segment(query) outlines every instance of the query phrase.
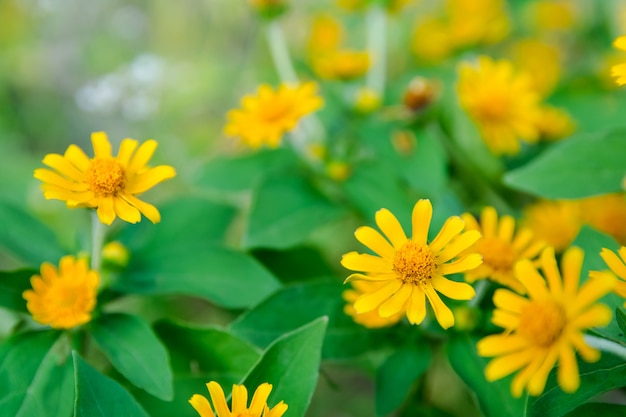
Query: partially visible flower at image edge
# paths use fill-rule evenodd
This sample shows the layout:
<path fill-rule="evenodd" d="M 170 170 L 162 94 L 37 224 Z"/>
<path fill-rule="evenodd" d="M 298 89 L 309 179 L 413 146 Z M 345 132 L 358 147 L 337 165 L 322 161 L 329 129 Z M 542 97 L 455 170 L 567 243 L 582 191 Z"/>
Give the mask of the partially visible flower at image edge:
<path fill-rule="evenodd" d="M 462 107 L 475 123 L 485 143 L 492 153 L 496 155 L 516 155 L 521 150 L 520 141 L 535 143 L 539 138 L 539 132 L 537 126 L 537 121 L 540 114 L 540 95 L 533 89 L 532 80 L 528 74 L 517 72 L 510 61 L 503 60 L 495 61 L 486 56 L 480 56 L 476 64 L 465 62 L 459 66 L 459 80 L 457 86 L 458 97 Z"/>
<path fill-rule="evenodd" d="M 559 270 L 553 247 L 548 247 L 542 251 L 540 259 L 542 273 L 528 260 L 520 260 L 515 267 L 516 276 L 528 292 L 528 298 L 506 289 L 497 289 L 493 298 L 496 308 L 491 322 L 505 329 L 502 334 L 488 336 L 477 342 L 479 356 L 494 357 L 485 367 L 485 374 L 488 381 L 498 380 L 514 372 L 519 371 L 512 380 L 511 391 L 514 397 L 520 397 L 525 388 L 530 395 L 537 396 L 543 392 L 550 372 L 557 364 L 557 381 L 562 390 L 568 393 L 575 392 L 581 384 L 575 350 L 587 362 L 594 362 L 600 359 L 600 352 L 586 343 L 583 337 L 585 330 L 598 326 L 605 326 L 611 321 L 612 313 L 609 307 L 597 301 L 612 290 L 617 280 L 609 273 L 594 273 L 579 289 L 580 277 L 584 255 L 580 248 L 572 247 L 564 253 Z"/>
<path fill-rule="evenodd" d="M 356 239 L 377 254 L 350 252 L 343 256 L 341 263 L 346 269 L 365 272 L 351 274 L 344 282 L 361 280 L 379 283 L 378 287 L 359 296 L 353 304 L 355 311 L 360 314 L 376 310 L 380 317 L 387 318 L 404 311 L 410 323 L 419 325 L 426 317 L 426 297 L 434 310 L 435 316 L 442 328 L 446 329 L 454 326 L 454 317 L 452 312 L 439 296 L 438 292 L 454 300 L 468 300 L 474 297 L 475 291 L 469 284 L 446 279 L 445 275 L 458 273 L 475 268 L 483 261 L 478 253 L 458 256 L 480 238 L 480 233 L 476 231 L 463 232 L 464 224 L 463 220 L 456 216 L 448 218 L 436 237 L 428 244 L 428 233 L 432 216 L 432 206 L 429 200 L 423 199 L 415 204 L 412 214 L 412 238 L 407 238 L 397 218 L 387 209 L 381 209 L 376 213 L 375 220 L 385 237 L 373 228 L 366 226 L 358 228 L 355 232 Z"/>
<path fill-rule="evenodd" d="M 34 320 L 41 324 L 50 326 L 57 329 L 69 329 L 86 323 L 91 320 L 91 313 L 96 304 L 97 290 L 100 280 L 98 272 L 89 269 L 86 259 L 76 259 L 72 256 L 65 256 L 60 260 L 58 269 L 50 263 L 42 263 L 40 270 L 40 275 L 33 275 L 31 279 L 32 288 L 23 292 L 23 297 L 27 302 L 27 308 Z"/>
<path fill-rule="evenodd" d="M 275 90 L 271 86 L 264 84 L 259 87 L 255 95 L 247 95 L 241 99 L 241 108 L 229 111 L 227 115 L 228 122 L 224 129 L 225 133 L 230 136 L 238 137 L 248 146 L 255 149 L 265 145 L 273 149 L 280 145 L 283 135 L 295 128 L 302 117 L 317 110 L 323 106 L 323 99 L 317 95 L 317 85 L 313 82 L 307 82 L 299 85 L 293 86 L 282 84 Z"/>
<path fill-rule="evenodd" d="M 212 408 L 208 399 L 204 396 L 199 394 L 195 394 L 190 398 L 189 402 L 201 417 L 281 417 L 287 411 L 288 405 L 281 401 L 270 409 L 266 403 L 272 389 L 272 385 L 268 383 L 264 383 L 258 386 L 248 408 L 248 393 L 246 387 L 242 385 L 233 385 L 232 394 L 232 409 L 229 409 L 223 389 L 217 382 L 213 381 L 206 384 L 214 407 Z"/>
<path fill-rule="evenodd" d="M 157 142 L 150 139 L 139 146 L 138 141 L 131 139 L 122 140 L 117 157 L 113 157 L 111 145 L 105 132 L 93 132 L 91 138 L 95 156 L 90 159 L 77 145 L 70 145 L 64 155 L 56 154 L 49 154 L 44 157 L 43 163 L 53 169 L 38 168 L 34 172 L 34 177 L 43 182 L 42 188 L 45 198 L 65 201 L 69 208 L 82 207 L 96 208 L 100 222 L 110 225 L 117 217 L 129 223 L 139 223 L 142 214 L 154 223 L 160 222 L 160 214 L 156 207 L 139 199 L 137 195 L 143 193 L 161 182 L 174 177 L 176 173 L 173 167 L 164 164 L 150 169 L 147 165 L 157 147 Z"/>
<path fill-rule="evenodd" d="M 509 287 L 517 292 L 524 293 L 524 288 L 514 275 L 514 264 L 521 259 L 535 259 L 546 245 L 541 241 L 535 239 L 533 233 L 528 229 L 523 228 L 516 231 L 514 218 L 509 215 L 505 215 L 498 219 L 497 211 L 489 205 L 481 210 L 480 221 L 471 214 L 465 213 L 461 216 L 465 223 L 467 230 L 478 230 L 482 236 L 468 251 L 479 253 L 484 260 L 476 269 L 465 272 L 465 280 L 472 283 L 480 279 L 488 279 Z"/>
<path fill-rule="evenodd" d="M 623 63 L 612 66 L 611 71 L 611 76 L 617 79 L 615 81 L 619 86 L 626 85 L 626 63 Z M 626 35 L 616 38 L 613 44 L 615 48 L 626 52 Z"/>
<path fill-rule="evenodd" d="M 611 271 L 621 279 L 617 284 L 614 291 L 623 298 L 626 298 L 626 246 L 622 246 L 616 253 L 607 248 L 603 248 L 600 254 L 602 258 Z M 626 300 L 624 306 L 626 309 Z"/>

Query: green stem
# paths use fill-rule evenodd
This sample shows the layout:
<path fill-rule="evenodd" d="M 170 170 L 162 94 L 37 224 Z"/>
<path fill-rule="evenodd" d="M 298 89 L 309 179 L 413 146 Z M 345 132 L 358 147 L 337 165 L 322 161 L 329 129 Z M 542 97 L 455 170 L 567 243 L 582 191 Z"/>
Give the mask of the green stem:
<path fill-rule="evenodd" d="M 279 25 L 277 19 L 274 19 L 266 25 L 266 34 L 270 51 L 274 65 L 282 81 L 289 83 L 297 83 L 298 79 L 290 57 L 282 28 Z"/>
<path fill-rule="evenodd" d="M 475 287 L 475 293 L 476 291 L 475 297 L 471 299 L 468 303 L 468 307 L 478 307 L 482 301 L 490 285 L 490 283 L 487 279 L 483 279 L 478 281 Z"/>
<path fill-rule="evenodd" d="M 610 353 L 621 358 L 621 359 L 626 360 L 626 347 L 622 345 L 612 341 L 602 338 L 590 335 L 585 335 L 584 338 L 585 342 L 590 346 L 604 352 Z"/>
<path fill-rule="evenodd" d="M 98 272 L 101 272 L 102 256 L 102 250 L 105 234 L 105 226 L 100 220 L 95 209 L 91 212 L 92 220 L 92 236 L 91 269 Z"/>
<path fill-rule="evenodd" d="M 383 95 L 385 86 L 386 68 L 387 19 L 387 15 L 383 6 L 379 4 L 373 4 L 369 9 L 366 16 L 367 26 L 367 42 L 369 55 L 372 61 L 366 79 L 366 84 L 367 88 L 373 91 L 380 97 Z"/>

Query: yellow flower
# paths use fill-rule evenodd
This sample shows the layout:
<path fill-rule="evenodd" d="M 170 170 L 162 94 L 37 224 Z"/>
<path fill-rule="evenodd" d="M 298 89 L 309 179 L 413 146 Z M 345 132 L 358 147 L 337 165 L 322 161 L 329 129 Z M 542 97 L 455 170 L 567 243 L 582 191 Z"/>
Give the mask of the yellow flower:
<path fill-rule="evenodd" d="M 622 279 L 616 284 L 614 292 L 623 298 L 626 298 L 626 247 L 622 246 L 618 251 L 618 254 L 606 248 L 603 248 L 600 255 L 612 272 Z M 626 301 L 623 306 L 626 307 Z"/>
<path fill-rule="evenodd" d="M 261 384 L 256 390 L 248 408 L 248 393 L 246 387 L 242 385 L 233 385 L 232 394 L 232 409 L 228 407 L 223 389 L 217 382 L 212 381 L 207 384 L 215 412 L 215 414 L 208 399 L 204 396 L 199 394 L 195 394 L 190 398 L 189 402 L 201 417 L 282 417 L 288 408 L 288 405 L 281 401 L 271 409 L 267 404 L 267 400 L 272 389 L 272 385 L 267 383 Z"/>
<path fill-rule="evenodd" d="M 545 105 L 541 107 L 538 119 L 537 120 L 537 126 L 541 139 L 547 141 L 557 141 L 567 137 L 574 133 L 576 126 L 570 115 L 564 110 L 554 107 Z"/>
<path fill-rule="evenodd" d="M 544 97 L 548 95 L 553 91 L 559 80 L 561 73 L 561 69 L 559 49 L 553 45 L 544 41 L 536 39 L 525 39 L 517 41 L 513 44 L 510 50 L 512 61 L 516 68 L 529 74 L 532 79 L 532 85 L 534 89 Z"/>
<path fill-rule="evenodd" d="M 154 206 L 139 199 L 137 195 L 146 191 L 161 182 L 174 177 L 176 173 L 171 166 L 163 165 L 152 168 L 146 166 L 157 146 L 157 142 L 150 139 L 138 147 L 138 141 L 131 139 L 123 139 L 117 157 L 113 157 L 107 135 L 103 132 L 95 132 L 90 135 L 95 155 L 91 160 L 77 145 L 70 145 L 64 155 L 47 154 L 42 162 L 54 170 L 41 168 L 35 170 L 34 177 L 44 182 L 42 188 L 45 199 L 56 199 L 65 201 L 68 207 L 84 207 L 97 208 L 97 214 L 101 222 L 110 225 L 118 216 L 123 220 L 133 224 L 139 222 L 142 214 L 154 223 L 160 222 L 160 213 Z"/>
<path fill-rule="evenodd" d="M 130 254 L 128 250 L 121 242 L 117 241 L 113 241 L 108 243 L 103 247 L 102 252 L 102 257 L 104 262 L 107 262 L 120 267 L 124 267 L 127 266 L 130 258 Z"/>
<path fill-rule="evenodd" d="M 404 311 L 410 323 L 419 324 L 424 320 L 426 313 L 426 299 L 427 297 L 439 323 L 445 330 L 454 325 L 454 317 L 450 309 L 441 299 L 438 292 L 452 299 L 459 300 L 468 300 L 475 296 L 474 290 L 469 284 L 446 279 L 445 275 L 458 273 L 475 268 L 482 262 L 479 254 L 458 255 L 477 241 L 481 235 L 476 231 L 463 232 L 464 222 L 458 217 L 451 217 L 446 221 L 441 230 L 430 244 L 427 240 L 432 214 L 432 206 L 429 200 L 419 200 L 414 206 L 412 214 L 412 238 L 407 238 L 398 220 L 388 209 L 381 209 L 375 215 L 376 222 L 385 237 L 373 228 L 365 226 L 358 228 L 355 233 L 356 238 L 378 255 L 364 254 L 351 252 L 344 255 L 340 263 L 349 270 L 365 272 L 350 275 L 345 282 L 360 280 L 376 282 L 380 284 L 378 288 L 365 293 L 357 298 L 353 306 L 356 312 L 360 314 L 376 310 L 380 317 L 387 318 Z"/>
<path fill-rule="evenodd" d="M 321 14 L 314 18 L 310 36 L 308 40 L 308 45 L 309 53 L 313 56 L 322 53 L 335 50 L 339 47 L 343 37 L 343 28 L 337 19 L 329 15 Z"/>
<path fill-rule="evenodd" d="M 487 45 L 496 43 L 505 38 L 509 34 L 511 23 L 506 11 L 506 3 L 502 0 L 447 0 L 446 5 L 447 24 L 450 37 L 456 48 L 460 48 L 477 45 Z"/>
<path fill-rule="evenodd" d="M 241 101 L 242 108 L 233 110 L 228 113 L 228 123 L 225 127 L 225 134 L 240 137 L 246 145 L 252 148 L 258 148 L 265 145 L 271 148 L 279 147 L 283 134 L 295 128 L 302 117 L 320 108 L 323 103 L 322 99 L 316 94 L 317 86 L 314 82 L 309 82 L 294 86 L 283 84 L 276 91 L 269 85 L 261 85 L 258 89 L 256 95 L 247 95 Z"/>
<path fill-rule="evenodd" d="M 548 375 L 558 361 L 557 381 L 563 391 L 571 393 L 577 390 L 580 382 L 575 351 L 587 362 L 598 361 L 601 352 L 587 345 L 583 338 L 583 332 L 588 328 L 607 325 L 611 321 L 612 314 L 610 309 L 597 301 L 612 290 L 616 280 L 610 274 L 600 273 L 589 279 L 579 289 L 579 282 L 584 253 L 581 249 L 574 247 L 567 250 L 563 256 L 560 272 L 555 259 L 553 248 L 547 247 L 541 254 L 541 275 L 530 260 L 523 260 L 515 265 L 515 274 L 530 296 L 524 297 L 505 289 L 497 289 L 493 299 L 496 306 L 492 319 L 493 323 L 505 329 L 502 334 L 488 336 L 479 341 L 477 346 L 479 355 L 487 357 L 497 357 L 489 362 L 485 369 L 485 375 L 489 381 L 497 380 L 519 370 L 512 382 L 511 390 L 514 397 L 520 397 L 524 389 L 531 395 L 537 396 L 543 392 Z"/>
<path fill-rule="evenodd" d="M 623 63 L 612 66 L 611 73 L 612 77 L 616 78 L 616 83 L 621 86 L 626 84 L 626 63 Z M 614 42 L 613 46 L 618 49 L 622 51 L 626 51 L 626 35 L 618 37 Z"/>
<path fill-rule="evenodd" d="M 539 136 L 536 124 L 539 111 L 539 95 L 532 88 L 532 82 L 528 75 L 521 73 L 517 73 L 509 61 L 494 61 L 485 55 L 478 59 L 478 65 L 472 65 L 468 63 L 462 63 L 459 69 L 459 81 L 457 88 L 461 105 L 476 124 L 485 142 L 491 151 L 497 155 L 505 154 L 514 155 L 520 151 L 519 139 L 528 142 L 536 142 Z"/>
<path fill-rule="evenodd" d="M 347 49 L 341 49 L 327 52 L 316 57 L 313 62 L 313 66 L 315 71 L 320 78 L 325 79 L 342 80 L 346 81 L 361 77 L 366 73 L 371 64 L 369 54 L 366 52 Z"/>
<path fill-rule="evenodd" d="M 379 108 L 381 104 L 381 98 L 379 94 L 375 91 L 369 88 L 363 87 L 358 90 L 355 97 L 354 102 L 354 107 L 358 112 L 363 114 L 367 114 L 371 113 Z"/>
<path fill-rule="evenodd" d="M 567 248 L 574 240 L 578 234 L 582 225 L 579 205 L 573 201 L 561 200 L 555 201 L 543 200 L 530 205 L 525 208 L 523 216 L 522 224 L 531 230 L 537 239 L 544 241 L 549 245 L 554 247 L 557 252 L 561 252 Z"/>
<path fill-rule="evenodd" d="M 454 46 L 448 30 L 448 26 L 442 21 L 435 17 L 429 17 L 416 24 L 412 38 L 412 52 L 419 58 L 432 62 L 437 62 L 441 61 L 447 57 L 453 52 Z"/>
<path fill-rule="evenodd" d="M 347 315 L 351 316 L 356 323 L 368 328 L 378 328 L 391 326 L 397 323 L 404 317 L 404 313 L 400 311 L 389 317 L 382 317 L 374 310 L 367 312 L 359 313 L 354 309 L 353 304 L 361 295 L 373 292 L 382 287 L 385 283 L 365 281 L 355 281 L 350 282 L 353 288 L 345 290 L 342 295 L 344 300 L 348 303 L 344 306 L 344 311 Z"/>
<path fill-rule="evenodd" d="M 583 199 L 579 200 L 581 217 L 583 222 L 604 233 L 608 234 L 617 240 L 621 245 L 626 244 L 626 194 L 622 193 L 612 193 Z"/>
<path fill-rule="evenodd" d="M 483 235 L 470 250 L 479 253 L 483 258 L 483 263 L 475 269 L 465 273 L 465 279 L 469 282 L 487 278 L 520 292 L 524 293 L 524 288 L 514 275 L 514 266 L 517 261 L 524 259 L 532 260 L 538 256 L 540 252 L 545 246 L 544 242 L 536 240 L 529 229 L 522 229 L 515 233 L 515 220 L 509 215 L 502 216 L 498 222 L 498 212 L 492 207 L 485 207 L 482 211 L 480 217 L 480 225 L 474 216 L 468 213 L 463 214 L 462 218 L 465 222 L 467 230 L 477 230 Z"/>
<path fill-rule="evenodd" d="M 527 15 L 530 17 L 530 23 L 533 28 L 538 31 L 570 31 L 577 24 L 579 12 L 574 1 L 570 0 L 542 0 L 529 3 Z"/>
<path fill-rule="evenodd" d="M 98 272 L 89 270 L 86 259 L 76 259 L 72 256 L 65 256 L 60 261 L 58 269 L 50 263 L 43 263 L 40 269 L 41 275 L 33 275 L 31 279 L 32 290 L 23 291 L 23 298 L 27 300 L 27 308 L 32 315 L 34 320 L 42 324 L 58 329 L 69 329 L 91 321 L 91 313 L 96 304 L 97 290 L 100 278 Z"/>
<path fill-rule="evenodd" d="M 514 155 L 518 153 L 520 149 L 519 140 L 530 142 L 536 142 L 539 136 L 536 124 L 539 111 L 539 96 L 532 86 L 532 81 L 528 75 L 521 73 L 516 73 L 512 64 L 508 61 L 494 61 L 489 57 L 481 56 L 477 65 L 462 63 L 459 70 L 459 81 L 457 87 L 460 102 L 462 106 L 476 124 L 484 140 L 491 151 L 497 155 L 503 154 Z"/>

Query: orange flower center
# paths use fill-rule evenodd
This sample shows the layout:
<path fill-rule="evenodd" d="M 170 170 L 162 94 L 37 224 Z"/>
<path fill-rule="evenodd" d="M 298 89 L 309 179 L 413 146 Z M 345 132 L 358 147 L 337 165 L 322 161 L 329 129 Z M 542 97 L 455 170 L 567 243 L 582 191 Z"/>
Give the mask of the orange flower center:
<path fill-rule="evenodd" d="M 124 167 L 114 159 L 106 159 L 96 158 L 91 160 L 90 164 L 85 173 L 85 181 L 94 193 L 100 195 L 115 195 L 124 189 L 126 184 L 126 177 Z"/>
<path fill-rule="evenodd" d="M 485 237 L 480 240 L 477 246 L 477 250 L 483 257 L 483 263 L 495 269 L 493 270 L 506 271 L 511 270 L 517 258 L 511 246 L 511 244 L 500 239 L 492 237 Z"/>
<path fill-rule="evenodd" d="M 418 244 L 409 239 L 405 244 L 396 251 L 393 262 L 393 271 L 397 274 L 399 279 L 405 283 L 417 285 L 424 285 L 431 279 L 437 268 L 436 257 L 427 245 Z"/>
<path fill-rule="evenodd" d="M 566 323 L 566 316 L 563 307 L 559 304 L 553 301 L 545 301 L 541 302 L 535 301 L 525 307 L 521 313 L 519 325 L 516 332 L 538 346 L 543 347 L 548 347 L 553 345 L 561 336 Z"/>
<path fill-rule="evenodd" d="M 491 92 L 487 95 L 477 104 L 477 112 L 480 116 L 483 119 L 490 122 L 499 122 L 507 119 L 511 106 L 509 94 L 504 94 L 500 92 Z"/>
<path fill-rule="evenodd" d="M 291 105 L 288 101 L 276 96 L 271 102 L 265 103 L 261 103 L 261 105 L 265 104 L 265 106 L 259 109 L 259 114 L 262 120 L 267 123 L 272 123 L 280 121 L 288 116 L 291 109 Z"/>

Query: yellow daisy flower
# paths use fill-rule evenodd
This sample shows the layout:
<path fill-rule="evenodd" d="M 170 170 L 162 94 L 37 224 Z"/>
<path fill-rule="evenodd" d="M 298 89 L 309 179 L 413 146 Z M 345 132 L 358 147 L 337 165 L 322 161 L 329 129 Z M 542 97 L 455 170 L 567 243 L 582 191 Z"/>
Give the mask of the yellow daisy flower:
<path fill-rule="evenodd" d="M 578 234 L 582 225 L 579 205 L 576 202 L 568 200 L 556 200 L 558 201 L 542 200 L 527 206 L 524 210 L 522 222 L 523 226 L 531 230 L 536 238 L 545 242 L 549 245 L 554 247 L 557 252 L 561 252 L 571 245 Z"/>
<path fill-rule="evenodd" d="M 355 322 L 367 328 L 378 328 L 391 326 L 399 322 L 404 316 L 404 312 L 400 311 L 389 317 L 381 317 L 376 310 L 363 313 L 358 313 L 354 308 L 353 304 L 361 295 L 373 292 L 381 288 L 385 283 L 366 281 L 355 281 L 350 282 L 353 288 L 345 290 L 342 295 L 343 298 L 347 303 L 344 308 L 344 312 L 348 315 L 352 317 Z"/>
<path fill-rule="evenodd" d="M 387 209 L 381 209 L 376 213 L 375 220 L 385 237 L 373 228 L 365 226 L 358 228 L 355 233 L 356 238 L 377 255 L 350 252 L 344 255 L 340 263 L 349 270 L 365 272 L 350 275 L 344 282 L 360 280 L 377 282 L 381 284 L 378 288 L 367 292 L 357 298 L 353 306 L 358 314 L 376 310 L 381 318 L 387 318 L 404 311 L 410 323 L 419 324 L 424 320 L 426 313 L 426 301 L 427 297 L 439 323 L 445 329 L 454 325 L 454 317 L 451 311 L 441 299 L 438 292 L 452 299 L 459 300 L 468 300 L 474 297 L 475 291 L 469 284 L 446 279 L 445 275 L 460 273 L 477 267 L 481 262 L 481 258 L 478 254 L 458 255 L 477 241 L 481 235 L 476 231 L 463 232 L 464 222 L 458 217 L 450 217 L 432 242 L 428 243 L 427 239 L 432 215 L 432 206 L 429 200 L 424 199 L 417 202 L 412 211 L 412 238 L 407 238 L 397 218 Z"/>
<path fill-rule="evenodd" d="M 461 216 L 466 225 L 466 230 L 475 230 L 480 232 L 482 236 L 470 250 L 481 254 L 484 262 L 475 269 L 465 273 L 465 279 L 470 283 L 480 279 L 489 279 L 511 288 L 521 293 L 525 292 L 524 288 L 514 275 L 514 264 L 521 259 L 531 259 L 536 258 L 545 246 L 544 242 L 536 240 L 529 229 L 522 229 L 515 233 L 515 221 L 513 217 L 508 215 L 502 216 L 498 221 L 498 215 L 494 207 L 485 207 L 482 211 L 480 217 L 480 223 L 473 215 L 466 213 Z"/>
<path fill-rule="evenodd" d="M 64 155 L 47 154 L 42 161 L 53 170 L 42 168 L 34 170 L 34 177 L 44 182 L 42 189 L 46 199 L 64 200 L 69 208 L 82 207 L 96 208 L 98 216 L 101 222 L 109 225 L 118 217 L 130 223 L 139 223 L 142 214 L 154 223 L 160 222 L 160 213 L 154 206 L 139 199 L 137 195 L 146 191 L 161 182 L 174 177 L 176 173 L 173 167 L 165 165 L 150 168 L 146 166 L 157 146 L 157 142 L 150 139 L 138 147 L 138 141 L 131 139 L 124 139 L 121 143 L 118 155 L 113 158 L 109 141 L 105 132 L 95 132 L 90 135 L 95 155 L 91 160 L 77 145 L 70 145 Z"/>
<path fill-rule="evenodd" d="M 541 139 L 547 141 L 558 141 L 571 135 L 576 130 L 576 124 L 569 114 L 565 110 L 550 106 L 541 106 L 540 113 L 537 122 L 537 127 Z"/>
<path fill-rule="evenodd" d="M 622 245 L 626 244 L 626 194 L 620 192 L 585 198 L 577 201 L 580 206 L 581 217 L 583 222 L 604 233 L 608 234 L 617 240 Z"/>
<path fill-rule="evenodd" d="M 626 298 L 626 246 L 622 246 L 618 251 L 618 254 L 606 248 L 603 248 L 600 255 L 612 272 L 622 279 L 615 285 L 615 293 L 624 298 Z M 626 301 L 623 306 L 626 307 Z"/>
<path fill-rule="evenodd" d="M 211 381 L 207 385 L 211 398 L 215 412 L 214 412 L 208 399 L 204 396 L 199 394 L 195 394 L 190 398 L 189 402 L 201 417 L 281 417 L 289 407 L 282 401 L 270 409 L 266 403 L 272 389 L 272 385 L 267 383 L 261 384 L 256 390 L 248 408 L 248 393 L 246 387 L 242 385 L 233 385 L 232 394 L 232 410 L 228 407 L 223 389 L 217 382 Z"/>
<path fill-rule="evenodd" d="M 515 42 L 510 49 L 510 54 L 515 67 L 527 73 L 532 78 L 533 88 L 537 91 L 544 97 L 549 95 L 555 88 L 560 78 L 562 72 L 560 52 L 559 48 L 554 45 L 539 39 L 523 39 Z"/>
<path fill-rule="evenodd" d="M 317 85 L 313 82 L 309 82 L 294 86 L 283 84 L 276 91 L 269 85 L 261 85 L 258 89 L 256 95 L 247 95 L 241 101 L 242 108 L 233 110 L 228 113 L 228 122 L 224 129 L 226 135 L 240 137 L 246 145 L 252 148 L 259 148 L 264 145 L 273 148 L 279 147 L 283 134 L 295 128 L 302 117 L 320 108 L 323 103 L 322 98 L 316 95 Z"/>
<path fill-rule="evenodd" d="M 621 86 L 626 84 L 626 63 L 623 63 L 612 66 L 611 71 L 611 76 L 616 78 L 616 83 Z M 619 50 L 626 51 L 626 35 L 618 37 L 613 43 L 613 46 Z"/>
<path fill-rule="evenodd" d="M 86 323 L 91 320 L 91 313 L 96 304 L 97 290 L 100 280 L 98 271 L 89 270 L 86 259 L 76 259 L 72 256 L 65 256 L 60 261 L 58 269 L 50 263 L 42 263 L 40 270 L 41 275 L 33 275 L 31 279 L 32 288 L 23 292 L 23 297 L 27 302 L 27 308 L 34 320 L 44 325 L 49 325 L 53 328 L 60 329 L 69 329 Z"/>
<path fill-rule="evenodd" d="M 589 279 L 579 288 L 579 283 L 584 254 L 580 248 L 572 247 L 564 253 L 559 272 L 553 248 L 547 247 L 541 254 L 541 274 L 530 260 L 522 260 L 515 265 L 515 273 L 529 295 L 525 297 L 505 289 L 498 289 L 494 295 L 495 311 L 492 319 L 493 323 L 505 329 L 504 333 L 485 337 L 477 345 L 479 355 L 487 357 L 497 357 L 489 362 L 485 369 L 486 378 L 490 381 L 497 380 L 519 370 L 512 382 L 511 391 L 514 397 L 520 397 L 524 390 L 535 397 L 543 392 L 548 375 L 558 362 L 557 381 L 563 391 L 571 393 L 578 389 L 580 381 L 575 350 L 587 362 L 597 361 L 600 357 L 600 352 L 586 343 L 583 336 L 585 330 L 597 326 L 605 326 L 610 322 L 612 314 L 610 309 L 597 301 L 612 290 L 616 280 L 609 274 L 600 273 Z"/>
<path fill-rule="evenodd" d="M 446 0 L 445 5 L 449 35 L 456 49 L 478 45 L 488 45 L 497 43 L 506 37 L 510 31 L 511 23 L 506 11 L 506 2 L 503 0 Z"/>
<path fill-rule="evenodd" d="M 539 113 L 539 95 L 532 87 L 532 79 L 524 73 L 516 73 L 512 64 L 508 61 L 494 61 L 489 57 L 481 56 L 476 66 L 469 63 L 462 63 L 459 69 L 459 81 L 457 87 L 460 104 L 477 125 L 483 139 L 490 150 L 497 155 L 516 155 L 520 150 L 520 140 L 528 142 L 536 142 L 540 136 L 537 127 L 537 120 Z"/>
<path fill-rule="evenodd" d="M 313 66 L 315 71 L 319 77 L 323 79 L 348 81 L 362 76 L 366 73 L 370 66 L 370 58 L 367 52 L 351 50 L 352 49 L 338 49 L 318 56 L 314 59 Z"/>

